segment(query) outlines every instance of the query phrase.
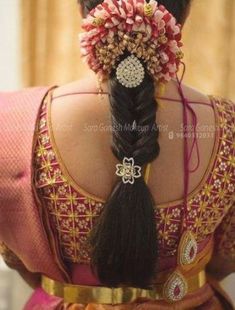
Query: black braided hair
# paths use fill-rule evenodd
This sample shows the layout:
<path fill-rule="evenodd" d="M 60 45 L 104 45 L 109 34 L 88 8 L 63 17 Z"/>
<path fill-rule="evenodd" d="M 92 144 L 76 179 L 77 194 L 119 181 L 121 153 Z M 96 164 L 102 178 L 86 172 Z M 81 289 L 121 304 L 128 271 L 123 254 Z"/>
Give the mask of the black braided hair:
<path fill-rule="evenodd" d="M 152 195 L 145 181 L 142 168 L 142 176 L 135 179 L 134 184 L 124 184 L 121 178 L 114 186 L 111 193 L 105 203 L 104 208 L 89 235 L 89 240 L 91 247 L 91 266 L 94 273 L 104 285 L 115 287 L 122 284 L 145 288 L 149 286 L 156 276 L 158 255 L 157 242 L 157 234 L 155 212 L 156 205 Z M 158 141 L 159 131 L 156 122 L 156 114 L 158 106 L 155 96 L 155 87 L 153 79 L 147 72 L 145 67 L 145 78 L 140 85 L 134 88 L 126 88 L 119 83 L 116 77 L 116 72 L 114 68 L 109 77 L 110 103 L 112 122 L 112 143 L 111 148 L 113 153 L 121 163 L 124 157 L 133 157 L 135 164 L 142 167 L 159 156 L 160 148 Z M 181 22 L 190 0 L 162 0 L 157 2 L 163 4 L 176 18 L 179 23 Z M 80 0 L 83 7 L 84 16 L 93 8 L 103 1 L 97 0 Z M 119 60 L 120 61 L 130 54 L 126 51 Z"/>

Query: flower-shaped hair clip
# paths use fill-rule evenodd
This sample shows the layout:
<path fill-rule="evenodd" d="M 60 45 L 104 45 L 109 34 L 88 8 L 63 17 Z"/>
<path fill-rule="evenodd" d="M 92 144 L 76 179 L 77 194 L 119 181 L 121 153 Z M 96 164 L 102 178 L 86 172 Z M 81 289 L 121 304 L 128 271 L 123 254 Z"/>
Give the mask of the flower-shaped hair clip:
<path fill-rule="evenodd" d="M 122 164 L 117 164 L 116 167 L 116 175 L 117 175 L 123 178 L 122 179 L 123 183 L 128 183 L 132 184 L 134 183 L 134 179 L 137 178 L 141 177 L 141 166 L 139 166 L 134 164 L 134 160 L 131 156 L 131 158 L 124 157 L 123 162 Z"/>

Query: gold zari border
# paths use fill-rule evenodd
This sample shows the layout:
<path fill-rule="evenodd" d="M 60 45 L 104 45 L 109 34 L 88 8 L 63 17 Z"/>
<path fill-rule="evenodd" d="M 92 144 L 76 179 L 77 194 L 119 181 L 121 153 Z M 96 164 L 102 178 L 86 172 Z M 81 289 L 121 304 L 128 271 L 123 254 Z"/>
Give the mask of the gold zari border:
<path fill-rule="evenodd" d="M 69 172 L 63 160 L 55 140 L 52 123 L 51 116 L 51 110 L 53 95 L 53 90 L 49 91 L 49 96 L 47 104 L 47 118 L 48 130 L 51 142 L 51 145 L 56 155 L 56 158 L 59 164 L 61 170 L 63 174 L 76 191 L 77 191 L 86 197 L 90 198 L 98 202 L 105 203 L 104 199 L 93 194 L 92 194 L 81 187 L 74 179 Z M 211 172 L 212 167 L 215 163 L 216 157 L 218 154 L 220 143 L 220 134 L 219 130 L 215 130 L 215 136 L 213 148 L 209 163 L 205 172 L 202 178 L 199 183 L 187 196 L 187 200 L 190 200 L 194 195 L 198 194 L 205 184 L 205 183 Z M 214 112 L 215 124 L 216 128 L 220 126 L 221 120 L 216 102 L 216 99 L 212 96 L 208 96 L 208 100 L 209 99 Z M 161 203 L 157 205 L 158 209 L 165 208 L 178 205 L 182 203 L 184 199 L 177 199 L 165 203 Z M 144 178 L 147 185 L 149 180 L 150 168 L 152 164 L 151 162 L 147 164 Z"/>
<path fill-rule="evenodd" d="M 64 283 L 59 282 L 49 278 L 46 276 L 42 276 L 42 287 L 44 291 L 50 295 L 52 295 L 63 298 L 64 302 L 73 303 L 80 303 L 85 304 L 89 303 L 114 304 L 119 304 L 124 303 L 131 302 L 140 297 L 148 298 L 156 300 L 160 300 L 164 298 L 163 292 L 164 284 L 155 284 L 152 289 L 144 289 L 133 287 L 127 287 L 127 286 L 112 288 L 110 287 L 96 286 L 76 285 Z M 205 270 L 201 270 L 201 271 L 194 275 L 186 278 L 188 288 L 187 293 L 191 293 L 204 286 L 206 282 L 206 275 Z"/>

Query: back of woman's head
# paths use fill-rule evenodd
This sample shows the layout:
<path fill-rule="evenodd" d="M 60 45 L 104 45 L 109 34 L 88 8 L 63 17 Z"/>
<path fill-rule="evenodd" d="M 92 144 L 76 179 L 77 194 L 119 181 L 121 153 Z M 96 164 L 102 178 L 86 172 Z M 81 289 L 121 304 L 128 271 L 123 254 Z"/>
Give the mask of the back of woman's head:
<path fill-rule="evenodd" d="M 133 184 L 123 182 L 121 177 L 113 188 L 104 206 L 102 213 L 97 220 L 90 234 L 91 256 L 91 264 L 93 272 L 97 275 L 101 282 L 109 286 L 116 286 L 123 284 L 140 287 L 147 287 L 154 279 L 157 272 L 158 250 L 156 221 L 155 214 L 156 205 L 142 173 L 140 178 L 136 178 Z M 109 75 L 110 101 L 113 128 L 112 133 L 112 143 L 111 148 L 113 153 L 121 163 L 124 157 L 133 158 L 135 164 L 144 167 L 158 157 L 160 150 L 158 140 L 159 132 L 156 122 L 156 113 L 158 106 L 155 96 L 156 86 L 152 77 L 148 72 L 144 63 L 145 73 L 144 79 L 140 85 L 134 88 L 127 88 L 120 83 L 116 74 L 117 63 Z M 190 0 L 161 0 L 157 3 L 164 5 L 169 12 L 174 16 L 179 23 L 183 24 Z M 98 0 L 80 0 L 85 16 L 102 1 Z M 125 51 L 118 63 L 128 56 L 129 52 Z"/>
<path fill-rule="evenodd" d="M 157 3 L 160 4 L 164 5 L 167 10 L 175 17 L 178 23 L 183 24 L 187 15 L 188 9 L 190 4 L 192 0 L 158 0 Z M 102 0 L 78 0 L 82 7 L 83 15 L 86 16 L 94 7 L 103 2 Z"/>

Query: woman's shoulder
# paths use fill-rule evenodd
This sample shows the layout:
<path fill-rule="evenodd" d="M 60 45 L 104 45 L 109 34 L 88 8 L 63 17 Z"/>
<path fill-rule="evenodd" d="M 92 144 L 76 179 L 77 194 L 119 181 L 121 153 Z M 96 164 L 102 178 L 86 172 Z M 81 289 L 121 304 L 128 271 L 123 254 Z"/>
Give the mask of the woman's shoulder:
<path fill-rule="evenodd" d="M 107 113 L 110 113 L 109 108 L 109 104 L 107 88 L 103 89 L 107 93 L 102 98 L 98 96 L 99 92 L 99 87 L 96 82 L 95 78 L 89 78 L 85 77 L 73 82 L 66 84 L 60 86 L 54 89 L 52 93 L 51 108 L 52 119 L 54 119 L 54 123 L 60 122 L 62 119 L 64 123 L 73 124 L 74 128 L 84 128 L 84 124 L 102 122 L 106 117 Z"/>
<path fill-rule="evenodd" d="M 88 76 L 84 76 L 77 80 L 71 81 L 71 82 L 60 85 L 55 89 L 54 94 L 57 96 L 73 94 L 77 94 L 85 92 L 98 92 L 98 81 L 96 77 L 92 75 L 86 75 Z"/>
<path fill-rule="evenodd" d="M 181 86 L 184 95 L 188 100 L 189 102 L 196 103 L 200 102 L 204 103 L 208 103 L 210 104 L 212 100 L 213 100 L 219 103 L 220 102 L 221 104 L 234 106 L 235 105 L 235 101 L 234 101 L 230 98 L 228 98 L 221 96 L 217 94 L 203 92 L 196 88 L 191 86 L 184 83 L 182 83 Z M 169 89 L 172 94 L 175 95 L 176 99 L 181 99 L 180 95 L 178 91 L 178 83 L 176 80 L 172 80 L 172 81 L 169 85 Z"/>
<path fill-rule="evenodd" d="M 181 97 L 180 91 L 182 91 L 183 96 L 190 102 L 195 102 L 210 103 L 210 99 L 208 95 L 195 88 L 184 83 L 181 83 L 179 88 L 179 84 L 177 80 L 173 79 L 166 85 L 165 90 L 165 95 L 166 93 L 168 98 L 169 97 L 176 99 L 175 100 L 181 101 L 182 98 Z"/>
<path fill-rule="evenodd" d="M 99 90 L 98 83 L 94 76 L 85 76 L 78 80 L 62 85 L 58 86 L 54 91 L 54 97 L 57 98 L 63 97 L 63 101 L 67 100 L 71 101 L 72 100 L 77 101 L 78 96 L 83 94 L 92 95 L 97 94 Z M 189 102 L 195 102 L 195 103 L 199 102 L 206 103 L 210 104 L 212 98 L 221 98 L 218 96 L 212 96 L 211 94 L 207 94 L 191 86 L 182 83 L 181 88 L 185 97 L 187 98 Z M 176 100 L 181 101 L 181 97 L 178 88 L 178 84 L 177 80 L 172 80 L 165 86 L 165 93 L 166 97 L 169 97 Z M 108 92 L 108 87 L 106 82 L 102 85 L 102 89 L 104 92 Z"/>
<path fill-rule="evenodd" d="M 83 117 L 80 118 L 85 119 L 90 116 L 91 108 L 98 113 L 99 109 L 99 101 L 94 98 L 98 92 L 98 86 L 94 76 L 87 77 L 84 77 L 76 81 L 57 87 L 53 92 L 53 98 L 56 98 L 57 104 L 56 102 L 57 107 L 66 105 L 77 107 L 79 103 L 79 109 L 76 108 L 77 113 Z M 231 99 L 203 92 L 191 86 L 182 83 L 181 87 L 184 96 L 191 104 L 196 113 L 204 119 L 210 118 L 213 119 L 213 108 L 217 110 L 218 117 L 222 117 L 221 111 L 224 109 L 227 113 L 228 118 L 233 118 L 233 122 L 235 122 L 235 103 Z M 177 101 L 181 101 L 182 99 L 179 92 L 179 89 L 177 80 L 171 80 L 166 86 L 165 93 L 162 98 L 171 98 Z M 103 92 L 108 92 L 106 83 L 103 88 Z M 104 102 L 108 103 L 108 98 L 103 98 Z"/>
<path fill-rule="evenodd" d="M 208 94 L 202 92 L 197 89 L 182 83 L 182 89 L 184 96 L 189 102 L 193 108 L 203 115 L 207 116 L 209 109 L 213 108 L 215 111 L 219 120 L 226 119 L 230 123 L 235 124 L 235 101 L 230 98 L 223 97 L 217 94 Z M 178 87 L 177 81 L 173 81 L 170 88 L 172 92 L 174 92 L 178 100 L 181 100 L 180 94 L 175 91 Z"/>
<path fill-rule="evenodd" d="M 15 158 L 19 158 L 24 146 L 31 147 L 32 139 L 34 133 L 35 125 L 40 105 L 47 93 L 50 87 L 37 87 L 35 88 L 27 88 L 16 91 L 4 92 L 0 92 L 0 139 L 1 143 L 0 150 L 0 156 L 2 160 L 14 154 Z"/>

